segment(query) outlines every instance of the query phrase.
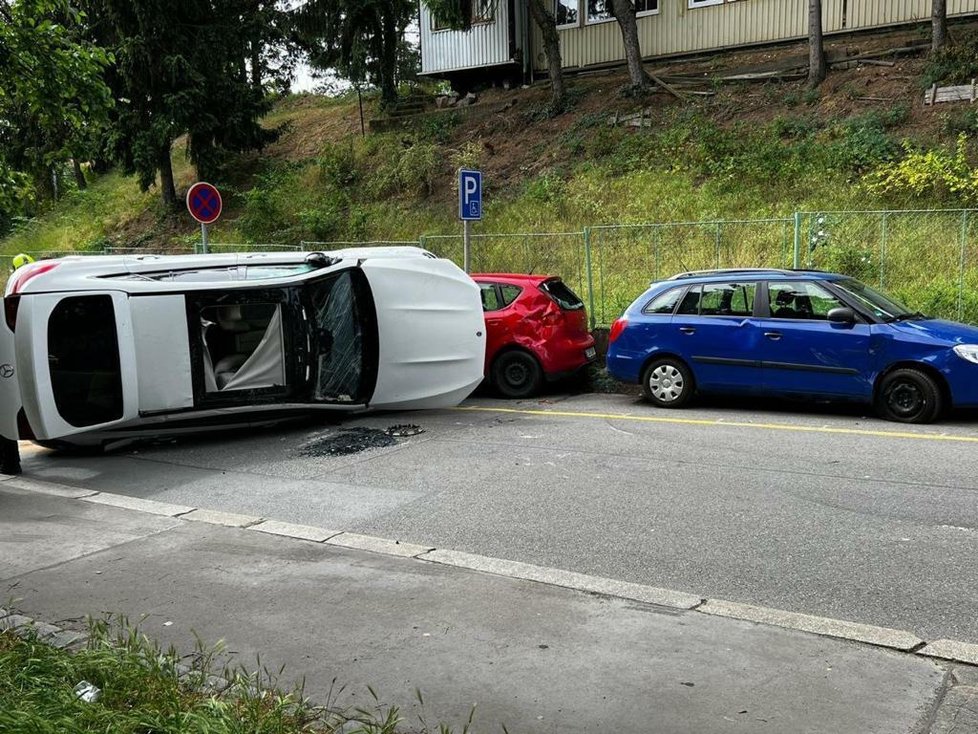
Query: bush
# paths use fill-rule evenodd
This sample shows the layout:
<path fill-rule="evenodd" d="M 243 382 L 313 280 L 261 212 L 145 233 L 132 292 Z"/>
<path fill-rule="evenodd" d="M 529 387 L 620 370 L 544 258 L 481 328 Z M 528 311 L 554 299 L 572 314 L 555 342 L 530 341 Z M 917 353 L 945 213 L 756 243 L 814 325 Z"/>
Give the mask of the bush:
<path fill-rule="evenodd" d="M 968 84 L 973 79 L 978 77 L 978 36 L 972 36 L 963 41 L 947 45 L 945 48 L 931 55 L 925 67 L 922 77 L 922 84 L 926 89 L 935 84 L 943 85 Z"/>
<path fill-rule="evenodd" d="M 319 158 L 320 174 L 324 183 L 340 187 L 351 186 L 359 179 L 359 167 L 356 152 L 353 145 L 333 145 Z"/>
<path fill-rule="evenodd" d="M 960 320 L 967 323 L 978 324 L 978 290 L 966 283 L 962 292 L 959 280 L 944 278 L 925 285 L 908 289 L 894 289 L 894 295 L 906 304 L 909 308 L 920 311 L 928 315 L 955 320 Z M 959 316 L 959 291 L 961 295 L 961 312 Z"/>
<path fill-rule="evenodd" d="M 898 156 L 900 149 L 897 143 L 886 133 L 887 129 L 901 123 L 900 117 L 908 114 L 905 108 L 897 108 L 894 112 L 883 114 L 875 112 L 851 118 L 838 124 L 834 130 L 836 138 L 829 148 L 832 162 L 837 168 L 851 172 L 862 173 L 884 162 L 892 161 Z"/>
<path fill-rule="evenodd" d="M 397 167 L 397 181 L 404 191 L 419 196 L 427 196 L 431 194 L 434 188 L 434 184 L 441 167 L 440 163 L 441 159 L 438 146 L 432 143 L 417 142 L 402 151 Z"/>
<path fill-rule="evenodd" d="M 566 185 L 563 179 L 553 172 L 548 171 L 537 177 L 529 180 L 525 186 L 524 197 L 531 201 L 543 204 L 550 203 L 564 199 L 566 195 Z"/>
<path fill-rule="evenodd" d="M 863 179 L 869 191 L 879 194 L 911 195 L 916 197 L 929 196 L 942 200 L 953 199 L 969 202 L 978 201 L 978 172 L 972 169 L 968 161 L 968 138 L 961 134 L 954 149 L 936 148 L 929 150 L 917 150 L 908 142 L 904 144 L 905 156 L 899 161 L 882 164 Z"/>

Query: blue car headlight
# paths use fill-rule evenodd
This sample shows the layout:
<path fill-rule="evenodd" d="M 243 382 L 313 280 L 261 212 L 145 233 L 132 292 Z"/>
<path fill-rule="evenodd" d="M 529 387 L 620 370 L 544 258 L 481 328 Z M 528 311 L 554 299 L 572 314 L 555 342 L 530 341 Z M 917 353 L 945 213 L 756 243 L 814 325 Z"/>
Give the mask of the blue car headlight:
<path fill-rule="evenodd" d="M 968 344 L 955 346 L 953 350 L 959 357 L 970 362 L 978 364 L 978 345 Z"/>

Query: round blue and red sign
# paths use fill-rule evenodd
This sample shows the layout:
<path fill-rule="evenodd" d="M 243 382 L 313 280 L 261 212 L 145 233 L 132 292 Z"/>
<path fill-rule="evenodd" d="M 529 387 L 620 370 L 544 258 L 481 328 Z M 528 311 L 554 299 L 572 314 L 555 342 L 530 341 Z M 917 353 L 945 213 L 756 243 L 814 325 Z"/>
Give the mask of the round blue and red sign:
<path fill-rule="evenodd" d="M 203 182 L 198 182 L 191 186 L 188 192 L 186 201 L 188 210 L 193 218 L 202 224 L 211 224 L 219 218 L 222 212 L 223 204 L 221 196 L 216 187 L 211 184 Z"/>

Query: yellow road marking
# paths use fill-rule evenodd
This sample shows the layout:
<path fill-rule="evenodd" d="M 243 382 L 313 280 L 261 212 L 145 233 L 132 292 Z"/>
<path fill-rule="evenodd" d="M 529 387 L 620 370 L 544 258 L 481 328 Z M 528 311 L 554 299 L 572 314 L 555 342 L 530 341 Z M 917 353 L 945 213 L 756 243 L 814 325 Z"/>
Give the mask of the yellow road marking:
<path fill-rule="evenodd" d="M 496 413 L 537 416 L 603 419 L 650 423 L 699 426 L 749 428 L 791 432 L 835 434 L 889 438 L 967 443 L 978 443 L 978 437 L 940 434 L 932 434 L 908 432 L 823 427 L 773 423 L 754 423 L 750 422 L 683 418 L 671 418 L 640 415 L 596 413 L 550 410 L 541 410 L 498 408 L 469 406 L 455 408 L 460 411 Z"/>

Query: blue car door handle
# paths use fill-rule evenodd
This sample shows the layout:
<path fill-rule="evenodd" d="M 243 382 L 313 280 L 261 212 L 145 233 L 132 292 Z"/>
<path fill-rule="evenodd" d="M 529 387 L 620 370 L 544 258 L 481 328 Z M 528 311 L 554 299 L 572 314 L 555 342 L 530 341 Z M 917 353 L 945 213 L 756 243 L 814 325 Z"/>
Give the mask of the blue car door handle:
<path fill-rule="evenodd" d="M 774 341 L 780 340 L 783 336 L 781 332 L 771 331 L 767 331 L 769 332 L 764 332 L 764 336 Z"/>
<path fill-rule="evenodd" d="M 693 327 L 680 327 L 680 331 L 685 334 L 691 335 L 695 333 L 696 329 Z"/>

